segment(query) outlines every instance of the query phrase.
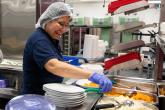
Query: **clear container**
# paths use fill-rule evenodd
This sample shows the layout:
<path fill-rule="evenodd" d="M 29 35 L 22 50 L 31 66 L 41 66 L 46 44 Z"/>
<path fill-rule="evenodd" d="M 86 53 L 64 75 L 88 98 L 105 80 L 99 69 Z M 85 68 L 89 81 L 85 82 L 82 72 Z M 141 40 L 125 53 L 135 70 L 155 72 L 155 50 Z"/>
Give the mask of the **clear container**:
<path fill-rule="evenodd" d="M 56 106 L 55 105 L 52 101 L 48 99 L 44 96 L 32 94 L 26 94 L 28 95 L 23 95 L 14 97 L 14 98 L 9 101 L 5 108 L 5 110 L 56 110 Z"/>

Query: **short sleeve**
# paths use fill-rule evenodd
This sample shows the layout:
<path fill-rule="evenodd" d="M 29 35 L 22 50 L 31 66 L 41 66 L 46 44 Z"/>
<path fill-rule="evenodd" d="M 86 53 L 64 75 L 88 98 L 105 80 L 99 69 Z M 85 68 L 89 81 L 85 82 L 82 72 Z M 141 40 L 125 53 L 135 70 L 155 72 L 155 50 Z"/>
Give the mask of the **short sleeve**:
<path fill-rule="evenodd" d="M 34 45 L 33 50 L 33 57 L 36 63 L 41 69 L 45 67 L 44 66 L 47 62 L 49 60 L 53 58 L 54 58 L 58 59 L 58 55 L 56 51 L 55 52 L 55 48 L 54 50 L 53 47 L 46 41 L 42 40 L 40 41 L 39 41 Z"/>

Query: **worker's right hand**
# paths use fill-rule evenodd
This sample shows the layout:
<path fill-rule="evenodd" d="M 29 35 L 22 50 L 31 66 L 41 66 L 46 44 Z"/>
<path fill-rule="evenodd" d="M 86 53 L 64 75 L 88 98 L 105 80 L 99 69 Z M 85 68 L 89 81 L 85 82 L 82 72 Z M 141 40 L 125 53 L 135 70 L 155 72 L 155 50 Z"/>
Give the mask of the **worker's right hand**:
<path fill-rule="evenodd" d="M 100 85 L 101 92 L 107 92 L 111 90 L 112 88 L 112 83 L 110 79 L 103 74 L 95 73 L 93 73 L 88 79 L 93 82 Z"/>

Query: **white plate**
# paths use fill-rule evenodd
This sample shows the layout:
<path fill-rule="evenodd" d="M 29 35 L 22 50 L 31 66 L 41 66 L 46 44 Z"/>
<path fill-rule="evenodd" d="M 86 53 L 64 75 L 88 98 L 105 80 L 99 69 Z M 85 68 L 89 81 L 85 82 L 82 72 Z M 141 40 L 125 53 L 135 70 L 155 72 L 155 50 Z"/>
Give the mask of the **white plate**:
<path fill-rule="evenodd" d="M 81 79 L 76 81 L 76 85 L 87 88 L 91 88 L 84 85 L 87 84 L 91 83 L 92 82 L 87 79 Z M 96 87 L 91 87 L 94 88 L 98 88 Z"/>
<path fill-rule="evenodd" d="M 66 105 L 64 106 L 69 105 L 79 105 L 85 102 L 86 101 L 81 101 L 83 102 L 75 103 L 65 103 L 55 102 L 54 101 L 55 105 Z"/>
<path fill-rule="evenodd" d="M 80 96 L 84 95 L 84 92 L 78 93 L 80 92 L 76 93 L 69 93 L 56 91 L 51 89 L 48 89 L 44 87 L 43 86 L 43 90 L 47 92 L 47 93 L 54 94 L 62 96 L 64 95 L 67 96 Z"/>
<path fill-rule="evenodd" d="M 71 85 L 63 84 L 55 83 L 51 83 L 49 84 L 45 84 L 44 83 L 43 88 L 51 89 L 50 90 L 61 92 L 64 93 L 81 93 L 85 92 L 85 89 L 75 86 Z"/>
<path fill-rule="evenodd" d="M 67 104 L 65 105 L 69 104 L 74 105 L 75 104 L 79 104 L 85 102 L 85 100 L 81 100 L 77 102 L 67 102 L 56 100 L 51 99 L 53 98 L 48 98 L 51 100 L 55 103 L 62 104 Z"/>
<path fill-rule="evenodd" d="M 81 100 L 86 98 L 88 96 L 78 97 L 72 97 L 74 98 L 70 97 L 61 96 L 63 97 L 61 97 L 48 94 L 46 94 L 44 95 L 52 98 L 53 98 L 57 100 L 59 99 L 60 100 L 65 100 L 63 101 L 68 100 L 74 100 L 72 101 L 77 100 Z"/>
<path fill-rule="evenodd" d="M 72 100 L 84 98 L 86 97 L 86 94 L 79 96 L 70 96 L 62 95 L 52 94 L 47 92 L 44 94 L 55 98 L 61 98 L 65 99 L 63 98 L 68 99 L 74 99 Z"/>
<path fill-rule="evenodd" d="M 70 102 L 62 100 L 57 100 L 50 97 L 47 98 L 49 99 L 55 103 L 55 104 L 62 105 L 77 105 L 81 104 L 85 102 L 85 98 L 84 100 L 74 101 L 75 102 L 72 101 Z"/>
<path fill-rule="evenodd" d="M 48 97 L 48 98 L 54 102 L 61 104 L 77 104 L 81 103 L 85 101 L 85 99 L 77 101 L 68 101 L 60 100 L 56 100 L 52 98 Z"/>

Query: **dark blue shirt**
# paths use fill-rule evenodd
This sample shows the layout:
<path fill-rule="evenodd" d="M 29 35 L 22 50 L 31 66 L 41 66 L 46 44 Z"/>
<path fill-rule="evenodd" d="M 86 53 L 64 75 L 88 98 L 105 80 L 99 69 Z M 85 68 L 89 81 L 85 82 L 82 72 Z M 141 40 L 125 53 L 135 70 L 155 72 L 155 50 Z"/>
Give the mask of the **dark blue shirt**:
<path fill-rule="evenodd" d="M 37 30 L 33 32 L 27 41 L 24 51 L 23 62 L 23 88 L 22 93 L 25 94 L 39 94 L 43 95 L 44 93 L 43 88 L 43 84 L 50 83 L 61 83 L 63 80 L 63 78 L 59 76 L 54 75 L 46 70 L 44 67 L 48 60 L 55 58 L 56 59 L 63 61 L 63 56 L 62 58 L 61 51 L 59 46 L 59 42 L 60 41 L 51 39 L 51 38 L 42 28 L 35 29 Z"/>

